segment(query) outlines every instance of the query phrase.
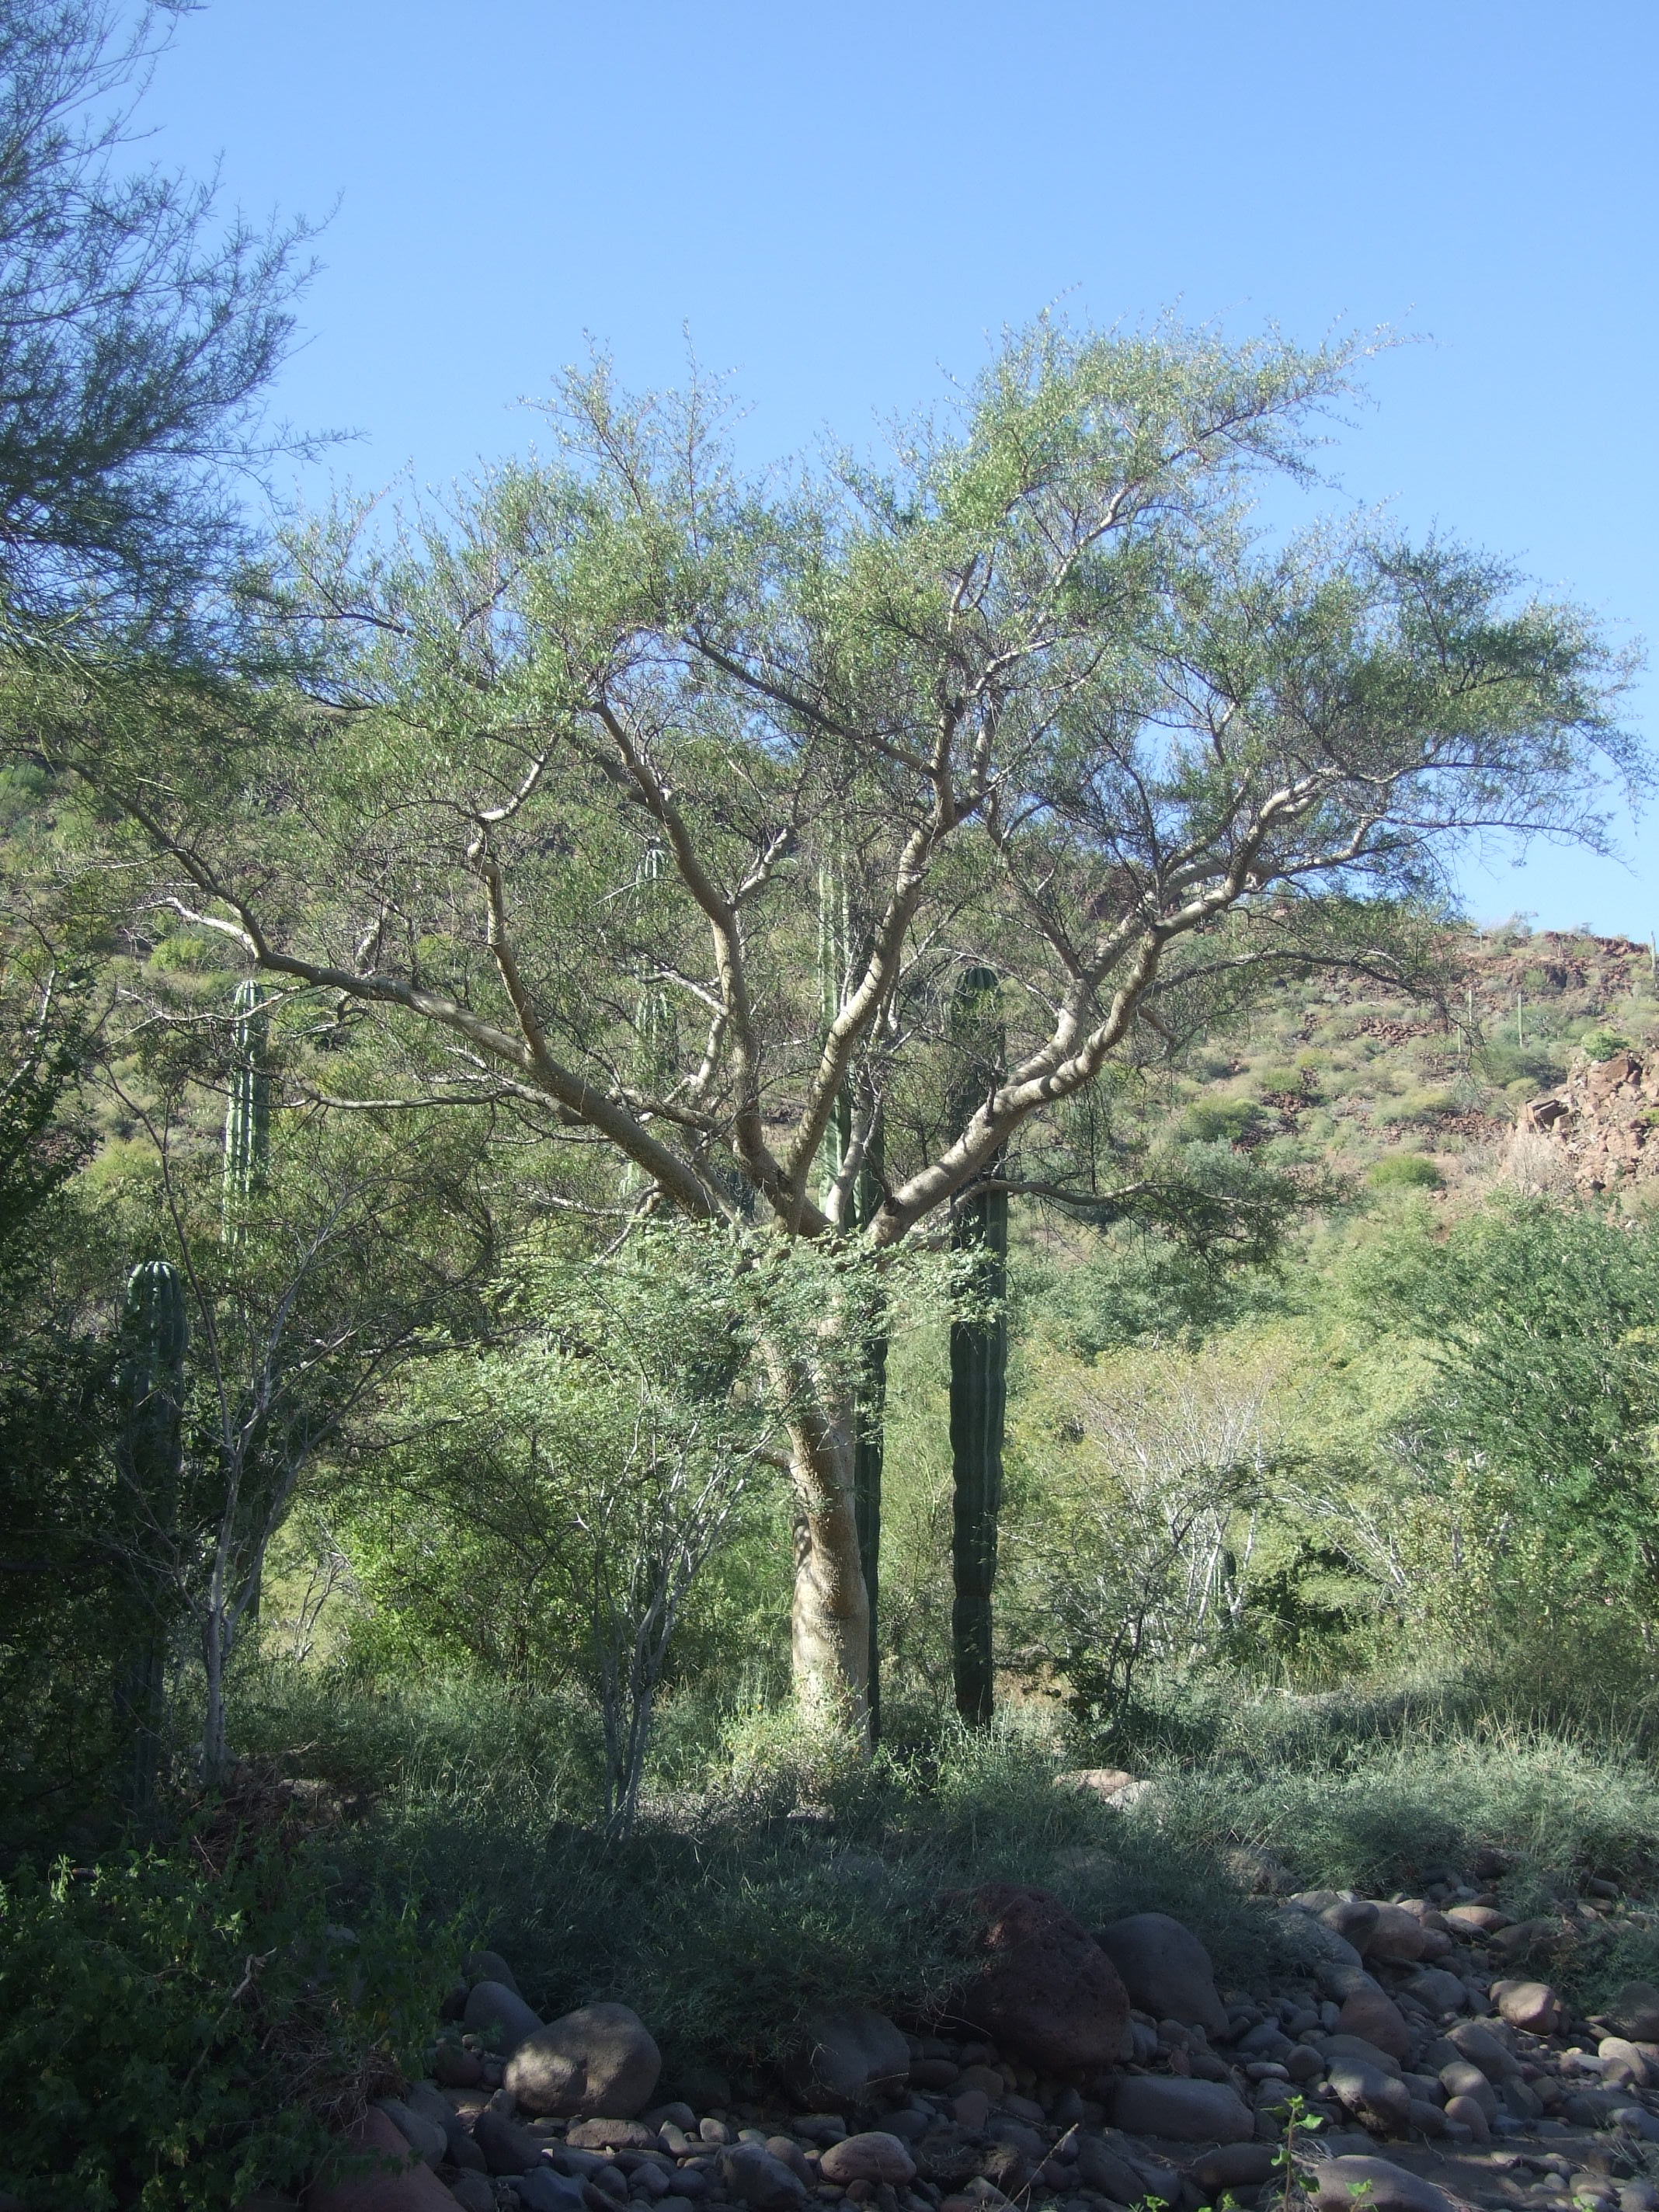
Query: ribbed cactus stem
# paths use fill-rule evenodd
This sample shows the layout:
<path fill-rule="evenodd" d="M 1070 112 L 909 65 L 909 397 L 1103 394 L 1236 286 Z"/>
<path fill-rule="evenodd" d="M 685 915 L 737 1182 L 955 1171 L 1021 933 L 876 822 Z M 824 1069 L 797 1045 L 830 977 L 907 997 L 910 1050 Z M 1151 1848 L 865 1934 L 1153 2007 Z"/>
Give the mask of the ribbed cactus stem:
<path fill-rule="evenodd" d="M 165 1261 L 149 1261 L 135 1267 L 128 1279 L 123 1307 L 120 1384 L 124 1411 L 122 1458 L 133 1490 L 139 1531 L 140 1596 L 146 1613 L 146 1629 L 125 1670 L 118 1700 L 134 1735 L 131 1794 L 134 1812 L 143 1814 L 153 1799 L 158 1766 L 166 1654 L 167 1554 L 174 1539 L 179 1502 L 185 1359 L 189 1335 L 185 1282 L 179 1270 Z"/>
<path fill-rule="evenodd" d="M 133 1474 L 147 1498 L 156 1499 L 176 1480 L 183 1390 L 183 1367 L 189 1339 L 185 1284 L 179 1271 L 166 1261 L 140 1262 L 130 1274 L 125 1297 L 123 1392 L 126 1409 L 128 1451 Z"/>
<path fill-rule="evenodd" d="M 971 1256 L 972 1311 L 951 1324 L 950 1433 L 953 1463 L 953 1571 L 952 1647 L 955 1694 L 958 1712 L 973 1725 L 988 1723 L 994 1709 L 993 1595 L 997 1569 L 1006 1395 L 1006 1264 L 1007 1244 L 1006 1192 L 981 1190 L 959 1206 L 953 1224 L 953 1243 Z M 985 968 L 968 969 L 953 995 L 949 1024 L 952 1063 L 950 1127 L 959 1133 L 1000 1076 L 1006 1052 L 999 978 Z"/>
<path fill-rule="evenodd" d="M 233 1007 L 233 1061 L 224 1132 L 223 1160 L 223 1234 L 228 1242 L 240 1236 L 252 1195 L 264 1182 L 269 1164 L 270 1079 L 265 1064 L 269 1050 L 269 1015 L 264 988 L 256 979 L 245 979 L 237 984 Z"/>
<path fill-rule="evenodd" d="M 868 1609 L 867 1714 L 871 1743 L 880 1741 L 879 1583 L 885 1388 L 889 1345 L 885 1329 L 877 1324 L 866 1328 L 860 1346 L 854 1404 L 854 1501 Z M 817 979 L 821 1044 L 840 1012 L 853 953 L 853 913 L 849 875 L 843 844 L 835 837 L 819 864 L 817 886 Z M 835 1099 L 817 1157 L 821 1200 L 827 1204 L 838 1184 L 851 1146 L 854 1115 L 853 1085 L 843 1082 Z M 862 1163 L 842 1218 L 849 1229 L 867 1225 L 881 1202 L 884 1140 L 879 1104 L 872 1115 Z"/>

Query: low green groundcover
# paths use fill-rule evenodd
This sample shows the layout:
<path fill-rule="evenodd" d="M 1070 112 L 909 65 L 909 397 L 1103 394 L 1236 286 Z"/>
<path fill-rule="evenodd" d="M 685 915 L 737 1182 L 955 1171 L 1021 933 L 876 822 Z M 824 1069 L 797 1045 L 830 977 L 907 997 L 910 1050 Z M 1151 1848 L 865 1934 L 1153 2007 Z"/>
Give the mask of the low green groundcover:
<path fill-rule="evenodd" d="M 407 1911 L 374 1907 L 350 1930 L 327 1922 L 322 1871 L 305 1851 L 234 1838 L 214 1850 L 200 1831 L 169 1850 L 132 1854 L 91 1869 L 20 1869 L 0 1887 L 0 2182 L 41 2212 L 160 2212 L 234 2205 L 257 2186 L 296 2184 L 326 2152 L 335 2124 L 392 2081 L 428 2035 L 457 1952 Z"/>

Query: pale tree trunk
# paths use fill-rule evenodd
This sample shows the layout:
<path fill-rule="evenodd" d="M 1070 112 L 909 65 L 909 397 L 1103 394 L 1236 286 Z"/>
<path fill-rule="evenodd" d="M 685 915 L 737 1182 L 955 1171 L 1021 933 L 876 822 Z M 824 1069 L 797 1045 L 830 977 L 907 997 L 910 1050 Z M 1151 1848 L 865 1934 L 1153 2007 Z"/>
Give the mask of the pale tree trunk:
<path fill-rule="evenodd" d="M 792 1473 L 796 1495 L 796 1568 L 792 1619 L 792 1655 L 796 1695 L 804 1707 L 836 1718 L 864 1739 L 868 1740 L 869 1609 L 861 1559 L 854 1483 L 854 1449 L 850 1408 L 834 1414 L 811 1407 L 798 1411 L 789 1423 Z"/>

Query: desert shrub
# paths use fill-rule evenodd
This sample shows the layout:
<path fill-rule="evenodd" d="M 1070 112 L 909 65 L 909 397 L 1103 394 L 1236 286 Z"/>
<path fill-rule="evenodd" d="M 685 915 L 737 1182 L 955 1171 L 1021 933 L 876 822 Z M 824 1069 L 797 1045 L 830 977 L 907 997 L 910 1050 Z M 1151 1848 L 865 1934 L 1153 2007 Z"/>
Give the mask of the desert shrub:
<path fill-rule="evenodd" d="M 1559 1072 L 1554 1058 L 1543 1044 L 1530 1041 L 1519 1046 L 1510 1038 L 1496 1037 L 1486 1040 L 1478 1051 L 1478 1064 L 1489 1083 L 1498 1088 L 1523 1084 L 1534 1089 L 1555 1082 Z"/>
<path fill-rule="evenodd" d="M 290 1857 L 273 1841 L 250 1847 L 232 1839 L 220 1872 L 211 1839 L 197 1833 L 174 1849 L 43 1875 L 25 1862 L 0 1890 L 0 2179 L 42 2212 L 110 2212 L 112 2207 L 222 2209 L 264 2185 L 294 2186 L 331 2150 L 331 2130 L 412 2065 L 463 1947 L 422 1924 L 413 1911 L 368 1903 L 354 1931 L 329 1923 L 324 1873 L 304 1850 Z"/>
<path fill-rule="evenodd" d="M 1629 1048 L 1630 1039 L 1609 1027 L 1597 1026 L 1585 1031 L 1578 1040 L 1579 1047 L 1589 1060 L 1599 1062 L 1610 1059 L 1616 1054 Z"/>
<path fill-rule="evenodd" d="M 1205 1144 L 1219 1142 L 1236 1143 L 1261 1126 L 1261 1109 L 1250 1099 L 1231 1097 L 1214 1099 L 1202 1098 L 1194 1101 L 1186 1109 L 1181 1127 L 1181 1135 L 1188 1141 Z"/>
<path fill-rule="evenodd" d="M 1440 1188 L 1443 1179 L 1440 1170 L 1432 1161 L 1419 1153 L 1397 1152 L 1386 1156 L 1370 1169 L 1367 1180 L 1373 1188 L 1382 1190 L 1423 1190 Z"/>

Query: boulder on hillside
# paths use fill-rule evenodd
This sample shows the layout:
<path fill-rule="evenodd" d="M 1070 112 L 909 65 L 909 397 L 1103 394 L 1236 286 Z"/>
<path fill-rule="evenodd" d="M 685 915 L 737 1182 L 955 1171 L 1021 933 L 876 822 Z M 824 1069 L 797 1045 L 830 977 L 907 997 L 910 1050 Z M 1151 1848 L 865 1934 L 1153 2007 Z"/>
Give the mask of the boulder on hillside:
<path fill-rule="evenodd" d="M 517 1993 L 502 1984 L 486 1979 L 477 1983 L 469 1992 L 463 2015 L 465 2028 L 480 2036 L 496 2054 L 508 2057 L 526 2039 L 543 2027 L 542 2020 Z"/>
<path fill-rule="evenodd" d="M 1122 2206 L 1139 2203 L 1146 2191 L 1138 2171 L 1097 2135 L 1085 2134 L 1079 2136 L 1074 2169 L 1078 2182 L 1085 2189 Z"/>
<path fill-rule="evenodd" d="M 864 2007 L 844 2007 L 811 2015 L 805 2023 L 800 2041 L 787 2063 L 784 2072 L 793 2091 L 809 2106 L 856 2107 L 896 2090 L 905 2082 L 910 2064 L 909 2046 L 904 2035 L 883 2014 Z"/>
<path fill-rule="evenodd" d="M 1624 1986 L 1605 2015 L 1608 2025 L 1632 2042 L 1659 2042 L 1659 1987 L 1646 1982 L 1632 1982 Z"/>
<path fill-rule="evenodd" d="M 515 2050 L 505 2072 L 505 2086 L 527 2111 L 535 2116 L 587 2117 L 631 2119 L 650 2103 L 661 2072 L 661 2052 L 643 2024 L 629 2008 L 617 2003 L 600 2003 L 578 2008 L 531 2034 Z"/>
<path fill-rule="evenodd" d="M 543 2165 L 518 2178 L 517 2191 L 519 2202 L 526 2212 L 586 2212 L 586 2201 L 582 2183 Z M 490 2190 L 489 2212 L 495 2212 L 495 2195 Z M 486 2212 L 482 2200 L 478 2200 L 477 2212 Z M 455 2191 L 459 2201 L 459 2186 Z"/>
<path fill-rule="evenodd" d="M 376 2100 L 375 2108 L 386 2116 L 423 2162 L 435 2170 L 444 2160 L 448 2151 L 447 2129 L 400 2099 L 386 2098 Z"/>
<path fill-rule="evenodd" d="M 1379 1989 L 1358 1989 L 1342 2002 L 1336 2029 L 1341 2034 L 1361 2038 L 1402 2064 L 1411 2055 L 1411 2039 L 1405 2017 L 1393 2000 Z"/>
<path fill-rule="evenodd" d="M 1437 2014 L 1468 2009 L 1470 2003 L 1469 1991 L 1459 1976 L 1446 1968 L 1425 1966 L 1406 1984 L 1407 1991 Z"/>
<path fill-rule="evenodd" d="M 1279 1908 L 1273 1915 L 1270 1925 L 1298 1966 L 1313 1975 L 1324 1994 L 1340 2002 L 1357 1989 L 1377 1986 L 1367 1972 L 1354 1945 L 1304 1906 L 1294 1902 Z"/>
<path fill-rule="evenodd" d="M 1179 1921 L 1162 1912 L 1142 1912 L 1120 1920 L 1100 1930 L 1097 1940 L 1116 1969 L 1133 2004 L 1159 2020 L 1172 2019 L 1184 2025 L 1202 2027 L 1209 2034 L 1225 2035 L 1229 2017 L 1216 1990 L 1212 1962 L 1202 1942 Z"/>
<path fill-rule="evenodd" d="M 1467 1936 L 1482 1939 L 1512 1924 L 1512 1917 L 1498 1908 L 1476 1905 L 1455 1905 L 1448 1908 L 1444 1917 L 1454 1930 Z"/>
<path fill-rule="evenodd" d="M 1553 2036 L 1565 2024 L 1567 2011 L 1555 1991 L 1548 1984 L 1529 1980 L 1502 1980 L 1492 1985 L 1490 1995 L 1503 2019 L 1515 2027 L 1540 2036 Z"/>
<path fill-rule="evenodd" d="M 1449 2104 L 1454 2099 L 1478 2106 L 1488 2123 L 1497 2118 L 1499 2107 L 1496 2089 L 1482 2071 L 1469 2060 L 1464 2057 L 1442 2066 L 1438 2076 Z"/>
<path fill-rule="evenodd" d="M 1194 2164 L 1192 2174 L 1203 2190 L 1216 2196 L 1241 2188 L 1257 2186 L 1271 2179 L 1279 2151 L 1274 2144 L 1258 2142 L 1228 2144 L 1202 2155 Z"/>
<path fill-rule="evenodd" d="M 483 2064 L 476 2054 L 457 2044 L 441 2041 L 438 2045 L 433 2059 L 433 2078 L 442 2087 L 458 2088 L 475 2087 L 483 2081 Z"/>
<path fill-rule="evenodd" d="M 514 1972 L 501 1955 L 486 1948 L 468 1953 L 462 1964 L 462 1976 L 469 1989 L 483 1981 L 496 1983 L 507 1988 L 515 1996 L 523 1996 Z"/>
<path fill-rule="evenodd" d="M 1377 1926 L 1378 1907 L 1375 1902 L 1358 1898 L 1342 1898 L 1319 1911 L 1317 1916 L 1323 1924 L 1347 1940 L 1361 1952 Z"/>
<path fill-rule="evenodd" d="M 1447 2039 L 1495 2086 L 1520 2077 L 1520 2065 L 1514 2055 L 1485 2022 L 1472 2020 L 1455 2022 L 1447 2030 Z"/>
<path fill-rule="evenodd" d="M 456 2200 L 428 2166 L 422 2162 L 393 2121 L 384 2112 L 371 2107 L 348 2133 L 346 2143 L 353 2153 L 380 2155 L 380 2170 L 308 2191 L 306 2199 L 307 2212 L 454 2212 Z"/>
<path fill-rule="evenodd" d="M 1399 2076 L 1362 2060 L 1344 2056 L 1334 2059 L 1328 2072 L 1331 2090 L 1346 2110 L 1363 2123 L 1401 2130 L 1409 2124 L 1412 2098 L 1409 2087 Z"/>
<path fill-rule="evenodd" d="M 1128 1995 L 1112 1960 L 1050 1892 L 995 1883 L 975 1892 L 971 1903 L 979 1922 L 980 1971 L 959 2002 L 963 2015 L 990 2037 L 999 2049 L 1044 2073 L 1097 2072 L 1115 2066 L 1130 2051 Z"/>
<path fill-rule="evenodd" d="M 871 2131 L 849 2136 L 823 2151 L 820 2164 L 825 2181 L 844 2185 L 857 2181 L 904 2186 L 915 2178 L 916 2164 L 908 2147 L 896 2135 L 884 2131 Z"/>
<path fill-rule="evenodd" d="M 1323 2047 L 1328 2057 L 1352 2059 L 1397 2078 L 1402 2074 L 1401 2063 L 1381 2047 L 1363 2038 L 1338 2032 L 1325 2039 Z"/>
<path fill-rule="evenodd" d="M 1597 2054 L 1604 2062 L 1603 2081 L 1616 2087 L 1620 2081 L 1649 2088 L 1659 2084 L 1659 2065 L 1632 2041 L 1618 2036 L 1605 2036 L 1598 2041 Z"/>
<path fill-rule="evenodd" d="M 1421 1960 L 1428 1948 L 1426 1932 L 1420 1920 L 1403 1906 L 1388 1904 L 1378 1905 L 1376 1922 L 1362 1944 L 1364 1956 L 1393 1963 L 1409 1964 Z"/>
<path fill-rule="evenodd" d="M 1459 2094 L 1449 2096 L 1443 2111 L 1446 2122 L 1465 2127 L 1475 2145 L 1483 2147 L 1491 2142 L 1492 2116 L 1482 2103 L 1473 2097 Z"/>
<path fill-rule="evenodd" d="M 1358 2194 L 1376 2212 L 1455 2212 L 1452 2200 L 1431 2182 L 1385 2160 L 1371 2156 L 1349 2155 L 1329 2158 L 1312 2170 L 1318 2212 L 1351 2212 Z"/>
<path fill-rule="evenodd" d="M 1123 2076 L 1112 2085 L 1110 2116 L 1115 2125 L 1127 2134 L 1158 2136 L 1167 2140 L 1232 2143 L 1249 2141 L 1255 2136 L 1255 2117 L 1231 2086 L 1186 2077 L 1146 2075 Z"/>
<path fill-rule="evenodd" d="M 750 2212 L 793 2212 L 805 2203 L 808 2192 L 799 2176 L 759 2143 L 740 2142 L 720 2151 L 719 2172 L 728 2192 L 738 2202 L 750 2208 Z"/>
<path fill-rule="evenodd" d="M 483 2156 L 489 2173 L 507 2176 L 525 2173 L 541 2164 L 542 2139 L 494 2106 L 487 2106 L 478 2113 L 473 2127 L 474 2140 Z"/>

